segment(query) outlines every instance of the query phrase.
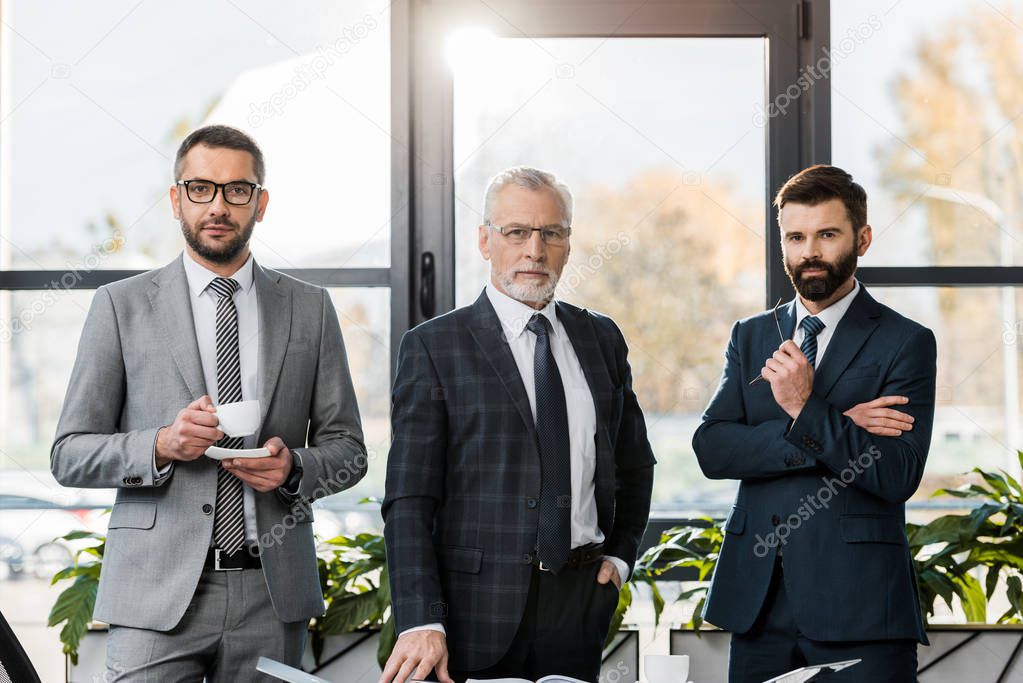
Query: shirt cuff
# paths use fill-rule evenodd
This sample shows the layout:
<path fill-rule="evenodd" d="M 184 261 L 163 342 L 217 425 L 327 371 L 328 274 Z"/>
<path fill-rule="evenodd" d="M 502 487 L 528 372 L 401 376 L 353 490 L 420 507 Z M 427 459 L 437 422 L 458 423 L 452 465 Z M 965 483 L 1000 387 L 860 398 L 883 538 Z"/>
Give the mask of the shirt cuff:
<path fill-rule="evenodd" d="M 446 631 L 444 625 L 441 623 L 432 623 L 410 628 L 403 631 L 398 635 L 400 637 L 412 632 L 430 630 L 440 632 L 446 636 Z"/>
<path fill-rule="evenodd" d="M 173 470 L 174 461 L 170 462 L 162 468 L 158 468 L 156 464 L 156 441 L 154 440 L 152 456 L 152 460 L 153 482 L 154 486 L 160 486 L 169 478 Z M 159 430 L 157 430 L 157 439 L 159 434 Z"/>
<path fill-rule="evenodd" d="M 629 569 L 628 564 L 621 559 L 614 556 L 604 555 L 603 559 L 612 562 L 616 568 L 623 586 L 629 579 Z"/>

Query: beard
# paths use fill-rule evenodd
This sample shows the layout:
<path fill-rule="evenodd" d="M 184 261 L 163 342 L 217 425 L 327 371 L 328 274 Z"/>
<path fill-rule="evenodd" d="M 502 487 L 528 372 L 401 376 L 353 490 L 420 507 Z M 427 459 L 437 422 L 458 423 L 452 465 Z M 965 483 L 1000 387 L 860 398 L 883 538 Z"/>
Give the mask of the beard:
<path fill-rule="evenodd" d="M 499 272 L 495 273 L 497 281 L 508 295 L 518 301 L 525 303 L 540 303 L 545 304 L 553 298 L 558 281 L 558 275 L 546 267 L 542 268 L 532 265 L 529 270 L 541 270 L 547 274 L 548 278 L 544 284 L 521 284 L 514 281 L 514 270 L 507 272 Z"/>
<path fill-rule="evenodd" d="M 206 220 L 201 222 L 195 227 L 189 225 L 183 217 L 180 221 L 182 233 L 187 244 L 200 257 L 212 263 L 224 264 L 233 261 L 247 245 L 252 234 L 257 217 L 254 214 L 244 227 L 240 229 L 237 223 L 228 219 Z M 224 226 L 234 229 L 235 235 L 210 243 L 204 243 L 201 236 L 202 229 L 213 225 Z"/>
<path fill-rule="evenodd" d="M 858 260 L 855 244 L 833 264 L 820 260 L 802 262 L 794 266 L 785 260 L 785 270 L 798 294 L 805 300 L 817 302 L 826 300 L 834 294 L 856 271 Z M 802 277 L 805 270 L 823 270 L 825 275 L 808 278 Z"/>

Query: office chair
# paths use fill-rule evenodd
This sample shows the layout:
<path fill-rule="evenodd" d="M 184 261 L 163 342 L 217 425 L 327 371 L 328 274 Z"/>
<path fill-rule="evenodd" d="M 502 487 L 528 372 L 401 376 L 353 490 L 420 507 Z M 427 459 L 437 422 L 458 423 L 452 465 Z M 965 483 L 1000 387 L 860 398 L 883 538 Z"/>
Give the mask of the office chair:
<path fill-rule="evenodd" d="M 0 683 L 41 683 L 38 674 L 4 616 L 0 612 Z"/>

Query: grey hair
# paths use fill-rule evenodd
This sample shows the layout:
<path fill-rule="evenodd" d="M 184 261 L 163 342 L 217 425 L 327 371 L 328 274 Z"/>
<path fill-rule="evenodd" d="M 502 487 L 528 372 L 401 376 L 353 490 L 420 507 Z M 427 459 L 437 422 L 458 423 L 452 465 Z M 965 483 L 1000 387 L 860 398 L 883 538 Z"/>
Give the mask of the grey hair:
<path fill-rule="evenodd" d="M 573 197 L 568 187 L 553 174 L 539 169 L 523 166 L 516 166 L 504 170 L 490 179 L 484 194 L 484 201 L 483 222 L 488 225 L 492 218 L 493 205 L 498 192 L 506 186 L 512 185 L 536 191 L 545 188 L 553 190 L 561 203 L 562 213 L 566 227 L 571 225 L 573 208 Z"/>

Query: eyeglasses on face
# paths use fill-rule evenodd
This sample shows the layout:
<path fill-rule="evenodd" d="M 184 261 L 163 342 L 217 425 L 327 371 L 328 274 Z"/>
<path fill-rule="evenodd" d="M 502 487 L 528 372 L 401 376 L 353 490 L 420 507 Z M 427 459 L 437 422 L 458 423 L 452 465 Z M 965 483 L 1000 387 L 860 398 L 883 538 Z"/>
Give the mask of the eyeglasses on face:
<path fill-rule="evenodd" d="M 499 226 L 488 221 L 486 225 L 500 233 L 510 244 L 519 245 L 526 243 L 532 236 L 532 232 L 539 232 L 543 242 L 549 246 L 562 246 L 567 242 L 571 232 L 571 227 L 556 225 L 543 226 L 538 228 L 517 225 Z"/>
<path fill-rule="evenodd" d="M 222 196 L 227 204 L 239 206 L 248 204 L 256 190 L 262 190 L 261 184 L 244 181 L 233 181 L 221 184 L 203 179 L 178 180 L 176 185 L 183 185 L 190 202 L 202 204 L 213 202 L 218 191 L 222 192 Z"/>

